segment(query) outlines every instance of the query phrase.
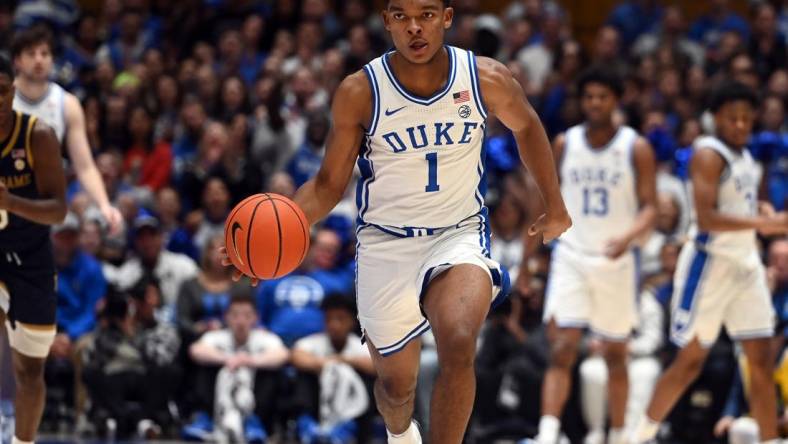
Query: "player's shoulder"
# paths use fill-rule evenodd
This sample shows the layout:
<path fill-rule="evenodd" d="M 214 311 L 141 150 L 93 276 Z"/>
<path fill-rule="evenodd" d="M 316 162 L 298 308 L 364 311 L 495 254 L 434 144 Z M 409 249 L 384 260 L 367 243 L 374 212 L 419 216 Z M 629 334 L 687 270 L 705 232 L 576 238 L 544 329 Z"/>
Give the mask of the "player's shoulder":
<path fill-rule="evenodd" d="M 475 56 L 476 62 L 476 66 L 478 71 L 480 82 L 483 84 L 502 84 L 512 78 L 512 74 L 508 67 L 499 61 L 489 57 L 481 56 Z"/>
<path fill-rule="evenodd" d="M 39 118 L 31 115 L 27 115 L 33 142 L 35 145 L 48 138 L 57 141 L 57 137 L 54 128 Z"/>
<path fill-rule="evenodd" d="M 352 121 L 364 125 L 371 110 L 373 95 L 371 82 L 363 70 L 359 70 L 345 77 L 338 86 L 334 94 L 332 109 L 332 116 L 335 121 Z"/>
<path fill-rule="evenodd" d="M 369 78 L 363 69 L 346 76 L 340 83 L 337 88 L 335 98 L 349 99 L 355 102 L 360 102 L 360 99 L 372 97 L 372 90 Z"/>

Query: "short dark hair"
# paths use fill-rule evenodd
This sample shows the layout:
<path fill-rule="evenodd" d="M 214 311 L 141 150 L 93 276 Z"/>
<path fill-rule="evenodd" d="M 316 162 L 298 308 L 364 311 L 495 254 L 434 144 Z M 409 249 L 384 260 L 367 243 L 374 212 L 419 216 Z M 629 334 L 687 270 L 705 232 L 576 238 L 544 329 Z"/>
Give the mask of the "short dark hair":
<path fill-rule="evenodd" d="M 710 110 L 715 113 L 726 104 L 737 101 L 745 101 L 749 103 L 756 109 L 759 105 L 758 95 L 749 86 L 737 81 L 725 81 L 712 91 L 709 106 Z"/>
<path fill-rule="evenodd" d="M 231 295 L 228 307 L 228 311 L 232 305 L 241 304 L 249 304 L 256 312 L 257 308 L 256 300 L 250 291 L 239 290 L 237 291 L 231 292 Z"/>
<path fill-rule="evenodd" d="M 356 307 L 354 299 L 349 296 L 341 294 L 331 294 L 324 298 L 321 304 L 321 310 L 324 312 L 335 309 L 344 310 L 352 316 L 354 316 L 356 312 Z"/>
<path fill-rule="evenodd" d="M 52 52 L 54 49 L 54 38 L 52 32 L 45 25 L 37 25 L 30 28 L 19 31 L 14 35 L 11 44 L 11 49 L 12 57 L 16 58 L 18 56 L 26 49 L 43 43 L 47 44 Z"/>
<path fill-rule="evenodd" d="M 442 2 L 444 6 L 444 8 L 449 7 L 451 3 L 451 0 L 442 0 Z M 390 1 L 390 0 L 386 3 L 387 7 Z"/>
<path fill-rule="evenodd" d="M 14 71 L 11 63 L 6 57 L 0 56 L 0 73 L 8 76 L 13 83 L 14 77 Z"/>
<path fill-rule="evenodd" d="M 580 95 L 584 94 L 586 86 L 591 83 L 597 83 L 603 85 L 611 90 L 617 97 L 621 97 L 623 93 L 623 82 L 620 76 L 611 68 L 597 65 L 587 69 L 580 74 L 577 85 L 578 85 L 577 92 Z"/>

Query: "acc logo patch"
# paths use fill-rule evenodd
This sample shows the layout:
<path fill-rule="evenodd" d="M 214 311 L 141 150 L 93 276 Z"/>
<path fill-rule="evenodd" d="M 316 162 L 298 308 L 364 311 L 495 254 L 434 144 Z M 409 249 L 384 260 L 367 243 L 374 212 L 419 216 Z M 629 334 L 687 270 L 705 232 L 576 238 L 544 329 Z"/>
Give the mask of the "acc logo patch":
<path fill-rule="evenodd" d="M 458 110 L 458 113 L 461 118 L 468 118 L 471 114 L 471 110 L 470 106 L 466 105 L 462 105 Z"/>

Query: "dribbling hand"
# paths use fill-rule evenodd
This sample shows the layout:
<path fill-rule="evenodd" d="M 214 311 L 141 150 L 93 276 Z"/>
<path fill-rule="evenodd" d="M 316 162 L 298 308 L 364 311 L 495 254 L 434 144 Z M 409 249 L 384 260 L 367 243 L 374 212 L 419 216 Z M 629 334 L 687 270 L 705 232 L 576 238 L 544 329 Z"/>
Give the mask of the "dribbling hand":
<path fill-rule="evenodd" d="M 238 282 L 244 274 L 239 270 L 234 267 L 227 254 L 226 247 L 220 247 L 219 252 L 221 256 L 221 262 L 223 266 L 233 267 L 233 271 L 232 280 Z M 257 278 L 250 277 L 251 286 L 256 287 L 259 281 Z"/>
<path fill-rule="evenodd" d="M 540 233 L 543 235 L 543 243 L 546 244 L 559 236 L 571 227 L 572 222 L 568 213 L 565 209 L 561 212 L 548 212 L 540 216 L 533 225 L 529 228 L 528 233 L 530 236 L 534 236 Z"/>

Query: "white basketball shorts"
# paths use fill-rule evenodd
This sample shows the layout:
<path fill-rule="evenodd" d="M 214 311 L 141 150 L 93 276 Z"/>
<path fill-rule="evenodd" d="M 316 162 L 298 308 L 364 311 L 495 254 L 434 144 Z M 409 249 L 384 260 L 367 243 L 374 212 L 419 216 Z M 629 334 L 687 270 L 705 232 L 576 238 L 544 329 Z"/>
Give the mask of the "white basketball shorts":
<path fill-rule="evenodd" d="M 506 297 L 510 286 L 508 272 L 489 257 L 490 238 L 486 215 L 480 214 L 471 217 L 452 227 L 438 229 L 416 228 L 401 229 L 368 224 L 358 227 L 356 284 L 359 318 L 365 339 L 369 340 L 384 357 L 399 351 L 430 328 L 421 307 L 421 301 L 431 280 L 444 271 L 457 264 L 475 264 L 487 272 L 493 285 L 491 300 L 494 306 Z"/>
<path fill-rule="evenodd" d="M 588 328 L 605 339 L 612 341 L 623 341 L 628 339 L 636 321 L 638 274 L 636 252 L 629 252 L 616 259 L 610 259 L 604 256 L 593 256 L 584 254 L 572 249 L 564 243 L 558 242 L 552 253 L 543 319 L 548 323 L 552 318 L 560 328 Z"/>
<path fill-rule="evenodd" d="M 751 258 L 735 259 L 717 256 L 698 248 L 694 242 L 687 242 L 683 247 L 678 260 L 672 299 L 671 328 L 671 340 L 679 346 L 684 346 L 697 337 L 703 347 L 710 347 L 715 341 L 723 324 L 732 338 L 736 340 L 771 337 L 775 327 L 775 316 L 767 284 L 765 269 L 755 252 Z"/>

